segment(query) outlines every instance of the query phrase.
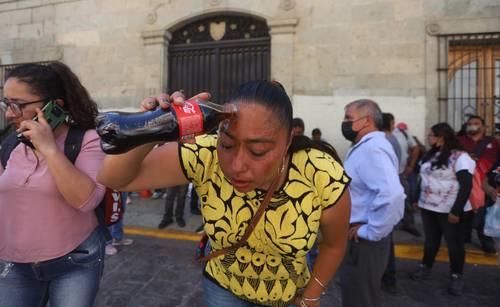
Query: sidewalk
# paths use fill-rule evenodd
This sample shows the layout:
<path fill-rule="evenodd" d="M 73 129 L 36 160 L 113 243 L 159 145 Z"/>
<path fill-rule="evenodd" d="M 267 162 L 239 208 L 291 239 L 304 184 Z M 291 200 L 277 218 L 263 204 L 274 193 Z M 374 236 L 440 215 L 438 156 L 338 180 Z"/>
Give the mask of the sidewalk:
<path fill-rule="evenodd" d="M 128 226 L 158 229 L 157 227 L 163 216 L 165 208 L 165 199 L 159 198 L 157 199 L 149 198 L 131 197 L 132 203 L 127 204 L 124 222 Z M 189 206 L 190 202 L 189 192 L 186 201 L 184 214 L 184 218 L 186 222 L 186 227 L 180 228 L 175 221 L 163 230 L 167 232 L 173 230 L 179 231 L 180 230 L 188 232 L 194 232 L 201 225 L 202 220 L 200 215 L 191 214 Z"/>

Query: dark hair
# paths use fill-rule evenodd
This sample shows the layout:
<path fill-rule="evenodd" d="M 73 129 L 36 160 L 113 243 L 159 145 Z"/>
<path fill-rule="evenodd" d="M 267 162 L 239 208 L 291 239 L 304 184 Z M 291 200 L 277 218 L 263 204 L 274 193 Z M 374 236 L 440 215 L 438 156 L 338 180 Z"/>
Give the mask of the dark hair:
<path fill-rule="evenodd" d="M 275 81 L 255 80 L 243 84 L 236 89 L 231 95 L 228 101 L 231 103 L 237 101 L 243 103 L 256 103 L 264 106 L 277 116 L 276 122 L 281 123 L 284 127 L 287 135 L 291 135 L 292 127 L 298 126 L 294 124 L 300 121 L 303 127 L 305 126 L 301 118 L 293 118 L 293 110 L 291 101 L 284 88 L 281 84 Z M 291 145 L 289 149 L 289 153 L 293 153 L 305 149 L 314 148 L 320 150 L 329 154 L 340 163 L 340 159 L 334 150 L 320 144 L 315 143 L 309 138 L 305 136 L 295 136 L 292 140 Z"/>
<path fill-rule="evenodd" d="M 293 117 L 292 126 L 293 128 L 298 127 L 304 129 L 305 129 L 305 127 L 304 123 L 302 119 L 298 117 L 294 118 Z"/>
<path fill-rule="evenodd" d="M 321 134 L 321 130 L 318 128 L 314 128 L 312 131 L 312 135 L 319 134 Z"/>
<path fill-rule="evenodd" d="M 279 83 L 259 80 L 247 82 L 241 85 L 232 93 L 228 101 L 230 102 L 253 103 L 261 104 L 278 116 L 277 121 L 283 124 L 287 132 L 291 132 L 292 126 L 293 111 L 291 102 L 283 87 Z"/>
<path fill-rule="evenodd" d="M 391 131 L 391 122 L 395 120 L 394 116 L 390 113 L 382 113 L 382 125 L 380 128 L 381 130 L 386 131 Z"/>
<path fill-rule="evenodd" d="M 437 137 L 443 137 L 444 143 L 441 148 L 434 145 L 432 147 L 426 154 L 421 161 L 424 162 L 429 161 L 437 153 L 439 153 L 436 161 L 432 162 L 432 168 L 446 168 L 448 165 L 448 160 L 450 156 L 454 150 L 462 150 L 462 147 L 452 127 L 447 123 L 443 122 L 435 125 L 431 127 L 432 133 Z"/>
<path fill-rule="evenodd" d="M 477 115 L 470 115 L 468 119 L 467 118 L 467 122 L 468 122 L 473 119 L 477 119 L 480 120 L 483 126 L 485 125 L 485 120 L 481 117 Z"/>
<path fill-rule="evenodd" d="M 16 67 L 8 73 L 6 79 L 13 78 L 25 83 L 31 88 L 33 94 L 35 94 L 46 100 L 61 99 L 64 101 L 63 109 L 67 110 L 74 125 L 77 125 L 85 129 L 91 129 L 95 128 L 95 118 L 97 114 L 97 104 L 92 100 L 87 91 L 80 82 L 77 76 L 71 71 L 69 67 L 60 62 L 54 62 L 47 65 L 35 64 L 24 64 Z"/>

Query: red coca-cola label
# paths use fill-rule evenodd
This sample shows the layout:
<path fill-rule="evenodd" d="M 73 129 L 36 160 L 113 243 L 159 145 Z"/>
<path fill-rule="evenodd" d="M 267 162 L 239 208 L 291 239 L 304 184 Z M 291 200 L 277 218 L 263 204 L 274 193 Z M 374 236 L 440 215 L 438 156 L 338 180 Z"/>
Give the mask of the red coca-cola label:
<path fill-rule="evenodd" d="M 174 104 L 172 105 L 174 109 L 177 116 L 177 121 L 178 121 L 180 137 L 203 134 L 203 115 L 201 109 L 197 103 L 192 100 L 187 100 L 189 101 L 185 101 L 183 105 L 178 105 Z"/>

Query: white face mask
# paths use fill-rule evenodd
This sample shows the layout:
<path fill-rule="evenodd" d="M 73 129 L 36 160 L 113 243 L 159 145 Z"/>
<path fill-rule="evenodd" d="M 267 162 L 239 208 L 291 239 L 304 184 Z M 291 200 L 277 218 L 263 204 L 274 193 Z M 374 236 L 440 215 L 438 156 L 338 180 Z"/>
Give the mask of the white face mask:
<path fill-rule="evenodd" d="M 475 134 L 479 132 L 480 132 L 480 128 L 482 128 L 478 125 L 467 125 L 466 130 L 467 133 L 471 134 Z"/>

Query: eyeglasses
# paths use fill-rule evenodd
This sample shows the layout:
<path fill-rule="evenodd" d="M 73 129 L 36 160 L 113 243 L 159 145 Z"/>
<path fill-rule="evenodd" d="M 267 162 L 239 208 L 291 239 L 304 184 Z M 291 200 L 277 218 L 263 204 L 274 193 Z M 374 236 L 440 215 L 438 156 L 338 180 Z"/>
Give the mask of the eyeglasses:
<path fill-rule="evenodd" d="M 47 101 L 47 99 L 42 99 L 35 101 L 28 102 L 20 101 L 12 101 L 4 98 L 4 99 L 0 101 L 0 110 L 4 111 L 5 113 L 9 107 L 16 117 L 21 117 L 23 113 L 22 114 L 22 109 L 28 105 Z"/>

